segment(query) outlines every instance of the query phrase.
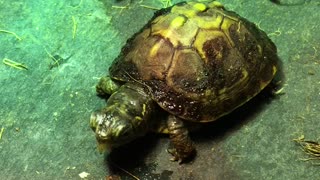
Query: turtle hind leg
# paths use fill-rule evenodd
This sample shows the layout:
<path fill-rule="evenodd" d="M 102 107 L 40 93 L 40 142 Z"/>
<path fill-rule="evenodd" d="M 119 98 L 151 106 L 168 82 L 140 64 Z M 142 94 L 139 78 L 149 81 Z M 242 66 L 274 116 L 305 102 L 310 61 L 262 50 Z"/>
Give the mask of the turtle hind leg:
<path fill-rule="evenodd" d="M 284 89 L 285 77 L 282 71 L 278 71 L 275 76 L 271 81 L 266 88 L 265 88 L 267 92 L 268 92 L 270 96 L 275 97 L 279 97 L 277 96 L 285 94 Z"/>
<path fill-rule="evenodd" d="M 119 89 L 121 85 L 120 83 L 113 80 L 110 76 L 105 76 L 107 77 L 102 77 L 96 87 L 96 91 L 98 96 L 103 97 L 109 96 L 115 92 Z"/>
<path fill-rule="evenodd" d="M 190 138 L 188 132 L 188 130 L 181 119 L 172 115 L 170 115 L 167 122 L 168 126 L 168 130 L 171 141 L 171 143 L 173 146 L 173 148 L 169 148 L 168 151 L 171 155 L 173 155 L 172 161 L 179 161 L 179 163 L 183 163 L 183 162 L 188 160 L 194 156 L 196 151 L 195 150 L 194 144 Z"/>

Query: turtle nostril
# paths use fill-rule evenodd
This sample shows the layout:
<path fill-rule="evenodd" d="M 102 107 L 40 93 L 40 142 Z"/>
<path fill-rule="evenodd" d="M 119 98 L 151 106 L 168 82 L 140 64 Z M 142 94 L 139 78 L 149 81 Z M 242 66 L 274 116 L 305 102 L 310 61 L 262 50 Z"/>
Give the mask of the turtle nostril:
<path fill-rule="evenodd" d="M 104 139 L 104 141 L 107 137 L 107 132 L 103 129 L 99 129 L 96 133 L 97 138 L 101 140 Z"/>
<path fill-rule="evenodd" d="M 90 120 L 90 124 L 91 128 L 95 128 L 100 124 L 102 124 L 106 116 L 104 113 L 98 112 L 93 112 L 91 115 Z"/>

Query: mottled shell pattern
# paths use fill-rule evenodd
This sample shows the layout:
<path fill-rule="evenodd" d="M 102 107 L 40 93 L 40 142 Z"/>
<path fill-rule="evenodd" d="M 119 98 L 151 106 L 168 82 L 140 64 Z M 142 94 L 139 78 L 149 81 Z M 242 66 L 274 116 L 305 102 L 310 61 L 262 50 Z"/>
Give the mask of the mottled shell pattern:
<path fill-rule="evenodd" d="M 225 10 L 220 3 L 214 1 L 210 3 L 191 2 L 178 4 L 170 8 L 158 11 L 144 28 L 129 40 L 118 57 L 109 69 L 110 75 L 115 80 L 126 82 L 137 82 L 145 85 L 153 99 L 166 111 L 183 119 L 198 122 L 206 122 L 215 120 L 248 101 L 268 85 L 273 78 L 277 70 L 277 51 L 275 46 L 265 33 L 250 22 L 233 12 Z"/>

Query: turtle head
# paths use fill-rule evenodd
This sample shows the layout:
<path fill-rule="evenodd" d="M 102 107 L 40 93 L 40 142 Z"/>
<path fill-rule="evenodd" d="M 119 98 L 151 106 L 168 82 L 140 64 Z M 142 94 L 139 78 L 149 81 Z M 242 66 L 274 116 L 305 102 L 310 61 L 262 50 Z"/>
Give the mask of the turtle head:
<path fill-rule="evenodd" d="M 99 151 L 110 150 L 115 147 L 125 144 L 137 138 L 146 134 L 149 129 L 150 115 L 154 108 L 154 103 L 152 99 L 146 94 L 139 87 L 131 85 L 123 85 L 118 91 L 111 95 L 107 101 L 107 106 L 101 111 L 92 113 L 90 120 L 90 125 L 94 132 L 95 132 Z"/>
<path fill-rule="evenodd" d="M 91 116 L 90 121 L 90 125 L 94 132 L 95 132 L 99 151 L 102 152 L 106 150 L 111 150 L 111 148 L 116 147 L 131 141 L 136 138 L 137 134 L 135 132 L 133 128 L 134 127 L 130 120 L 122 119 L 118 116 L 110 115 L 100 112 L 94 112 Z"/>

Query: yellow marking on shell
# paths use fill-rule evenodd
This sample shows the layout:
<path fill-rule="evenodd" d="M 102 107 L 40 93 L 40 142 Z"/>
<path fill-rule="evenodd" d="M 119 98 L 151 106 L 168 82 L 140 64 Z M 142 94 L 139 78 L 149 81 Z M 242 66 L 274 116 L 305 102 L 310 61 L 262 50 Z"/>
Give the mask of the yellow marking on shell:
<path fill-rule="evenodd" d="M 201 3 L 197 3 L 193 5 L 193 8 L 196 10 L 198 10 L 202 12 L 203 11 L 207 9 L 205 8 L 207 8 L 205 4 Z"/>
<path fill-rule="evenodd" d="M 224 17 L 223 23 L 221 24 L 221 28 L 225 33 L 226 38 L 227 36 L 228 41 L 233 48 L 234 44 L 234 43 L 231 38 L 229 32 L 230 27 L 234 24 L 236 23 L 237 19 L 231 19 L 228 17 Z M 240 29 L 240 24 L 238 24 L 238 29 Z"/>
<path fill-rule="evenodd" d="M 103 111 L 105 112 L 109 111 L 113 109 L 116 109 L 118 107 L 119 103 L 115 102 L 114 104 L 106 106 Z"/>
<path fill-rule="evenodd" d="M 114 129 L 114 134 L 117 138 L 124 127 L 123 125 L 119 125 L 119 127 L 118 125 L 116 129 Z"/>
<path fill-rule="evenodd" d="M 200 30 L 194 42 L 193 47 L 197 49 L 200 55 L 205 61 L 207 64 L 207 60 L 206 55 L 203 49 L 203 47 L 205 43 L 206 42 L 219 37 L 225 38 L 224 33 L 220 32 L 222 31 L 218 31 L 212 30 L 211 32 L 203 30 Z M 226 41 L 228 40 L 226 39 L 225 39 Z"/>
<path fill-rule="evenodd" d="M 175 49 L 179 46 L 190 46 L 190 45 L 193 41 L 198 29 L 198 25 L 191 20 L 187 17 L 182 14 L 178 15 L 175 13 L 171 13 L 166 16 L 165 20 L 161 19 L 159 24 L 158 21 L 154 21 L 154 23 L 152 26 L 152 30 L 151 34 L 156 36 L 161 35 L 159 36 L 163 37 L 163 41 L 167 40 L 171 43 Z M 161 43 L 166 43 L 164 42 L 158 42 Z"/>
<path fill-rule="evenodd" d="M 270 81 L 264 82 L 266 81 L 260 81 L 260 88 L 261 90 L 265 88 L 269 82 Z"/>
<path fill-rule="evenodd" d="M 142 109 L 142 115 L 144 116 L 146 112 L 146 104 L 143 104 Z"/>
<path fill-rule="evenodd" d="M 275 75 L 277 71 L 277 66 L 273 66 L 272 71 L 273 69 L 273 75 Z"/>
<path fill-rule="evenodd" d="M 180 27 L 183 26 L 186 21 L 186 18 L 182 16 L 177 16 L 179 17 L 174 18 L 170 24 L 170 28 L 175 28 L 175 29 Z"/>
<path fill-rule="evenodd" d="M 246 70 L 242 70 L 242 74 L 243 76 L 240 81 L 242 81 L 248 77 L 248 72 Z"/>
<path fill-rule="evenodd" d="M 224 8 L 223 4 L 217 1 L 214 1 L 210 3 L 207 5 L 211 8 Z"/>
<path fill-rule="evenodd" d="M 248 70 L 247 72 L 244 68 L 242 71 L 242 78 L 235 84 L 240 84 L 244 82 L 245 82 L 246 78 L 248 81 Z"/>
<path fill-rule="evenodd" d="M 219 29 L 221 23 L 223 19 L 223 16 L 221 15 L 219 15 L 213 18 L 209 22 L 209 20 L 204 18 L 200 16 L 195 17 L 192 19 L 200 28 L 205 29 Z"/>
<path fill-rule="evenodd" d="M 225 93 L 226 92 L 226 88 L 222 88 L 224 89 L 220 89 L 218 93 L 220 95 Z"/>
<path fill-rule="evenodd" d="M 120 105 L 120 108 L 118 109 L 121 114 L 127 114 L 127 109 L 126 105 Z"/>
<path fill-rule="evenodd" d="M 205 4 L 196 2 L 187 2 L 188 6 L 174 6 L 171 10 L 172 14 L 173 13 L 181 14 L 189 18 L 192 18 L 196 16 L 198 12 L 200 12 L 204 11 L 207 7 Z"/>
<path fill-rule="evenodd" d="M 149 52 L 149 57 L 153 57 L 157 55 L 155 54 L 157 54 L 159 49 L 161 48 L 161 44 L 159 43 L 158 43 L 154 44 L 154 45 Z"/>
<path fill-rule="evenodd" d="M 167 127 L 165 126 L 161 126 L 156 129 L 155 130 L 156 132 L 165 134 L 169 134 L 169 131 Z"/>
<path fill-rule="evenodd" d="M 219 8 L 221 8 L 224 6 L 220 3 L 215 1 L 207 5 L 206 3 L 196 2 L 189 2 L 185 5 L 181 6 L 173 6 L 169 15 L 157 17 L 154 24 L 152 27 L 153 35 L 157 35 L 160 34 L 164 39 L 168 39 L 173 44 L 174 48 L 180 45 L 185 46 L 191 45 L 189 44 L 193 42 L 193 40 L 199 38 L 194 36 L 196 32 L 192 32 L 198 29 L 210 29 L 220 31 L 220 27 L 226 34 L 228 34 L 229 27 L 233 24 L 238 22 L 238 20 L 223 13 Z M 204 11 L 209 8 L 214 8 L 216 12 L 211 16 L 203 16 L 197 15 Z M 152 47 L 150 51 L 150 57 L 155 56 L 159 49 L 161 44 L 157 44 Z M 232 39 L 227 35 L 229 41 L 232 46 L 233 42 L 229 39 Z M 166 27 L 157 26 L 165 23 Z M 189 34 L 185 36 L 180 36 L 180 34 Z M 223 24 L 223 28 L 219 26 Z"/>
<path fill-rule="evenodd" d="M 192 17 L 194 17 L 196 15 L 196 11 L 193 9 L 188 9 L 184 6 L 173 6 L 172 10 L 171 11 L 172 13 L 181 14 L 182 14 L 189 18 Z"/>
<path fill-rule="evenodd" d="M 237 32 L 240 33 L 241 31 L 241 22 L 239 20 L 238 25 Z"/>
<path fill-rule="evenodd" d="M 258 52 L 261 56 L 263 52 L 261 45 L 257 45 L 258 51 Z"/>
<path fill-rule="evenodd" d="M 140 121 L 144 120 L 139 116 L 135 116 L 134 120 Z"/>
<path fill-rule="evenodd" d="M 233 87 L 240 87 L 242 83 L 245 83 L 247 78 L 248 81 L 248 73 L 244 68 L 242 71 L 242 78 L 240 79 L 235 83 L 231 86 L 226 88 L 224 88 L 220 90 L 218 91 L 220 92 L 218 92 L 221 97 L 225 97 L 223 96 L 220 95 L 222 94 L 229 94 L 225 92 L 227 92 L 227 90 L 231 90 L 235 88 Z"/>
<path fill-rule="evenodd" d="M 160 131 L 158 131 L 164 134 L 169 134 L 169 130 L 166 128 L 164 128 Z"/>
<path fill-rule="evenodd" d="M 170 41 L 174 47 L 177 47 L 179 44 L 179 39 L 174 39 L 175 35 L 172 35 L 172 34 L 177 32 L 172 29 L 176 29 L 174 28 L 170 28 L 166 29 L 159 31 L 156 33 L 153 34 L 156 35 L 160 35 L 165 39 L 170 39 Z M 162 43 L 158 42 L 160 43 L 156 43 L 151 49 L 149 55 L 150 57 L 154 57 L 160 48 L 161 48 L 162 44 Z"/>
<path fill-rule="evenodd" d="M 205 97 L 208 97 L 212 95 L 212 91 L 208 89 L 205 91 Z"/>
<path fill-rule="evenodd" d="M 262 89 L 266 87 L 269 83 L 271 80 L 269 81 L 260 81 L 260 89 Z M 274 76 L 276 74 L 277 70 L 277 66 L 274 65 L 272 68 L 272 75 Z"/>
<path fill-rule="evenodd" d="M 236 23 L 238 23 L 238 27 L 237 30 L 240 30 L 241 26 L 241 24 L 238 18 L 225 15 L 226 14 L 220 14 L 224 16 L 224 20 L 222 26 L 221 24 L 221 29 L 225 30 L 229 30 L 230 26 Z"/>

